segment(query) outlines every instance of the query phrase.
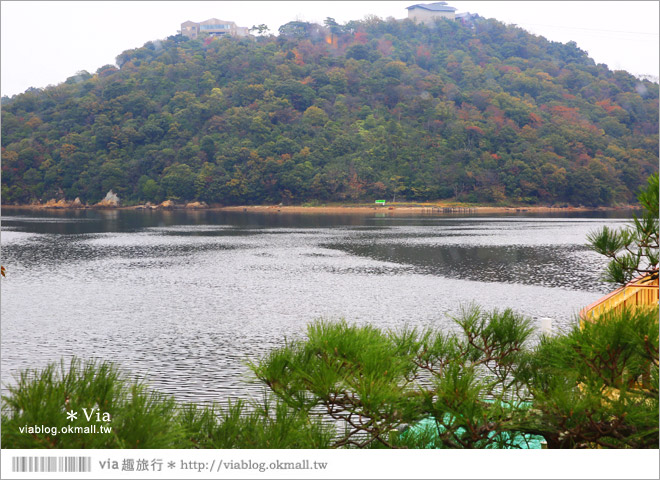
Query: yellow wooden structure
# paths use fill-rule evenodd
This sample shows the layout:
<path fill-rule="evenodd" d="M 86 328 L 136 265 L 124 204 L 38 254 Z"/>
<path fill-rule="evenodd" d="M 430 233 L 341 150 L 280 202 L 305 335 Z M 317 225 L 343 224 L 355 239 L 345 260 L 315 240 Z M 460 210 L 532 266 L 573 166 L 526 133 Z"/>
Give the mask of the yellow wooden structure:
<path fill-rule="evenodd" d="M 659 286 L 658 273 L 655 274 L 639 277 L 586 307 L 579 313 L 581 322 L 586 321 L 593 321 L 597 319 L 606 312 L 619 310 L 624 308 L 653 307 L 658 307 L 659 297 Z"/>
<path fill-rule="evenodd" d="M 592 322 L 608 312 L 620 310 L 626 308 L 646 308 L 659 307 L 659 284 L 658 271 L 653 274 L 638 277 L 625 285 L 605 296 L 581 310 L 579 315 L 581 329 L 586 321 Z M 633 383 L 630 387 L 648 391 L 649 374 L 647 373 Z M 620 393 L 619 389 L 612 387 L 607 387 L 603 393 L 605 399 L 616 400 Z M 650 364 L 648 368 L 653 368 Z"/>

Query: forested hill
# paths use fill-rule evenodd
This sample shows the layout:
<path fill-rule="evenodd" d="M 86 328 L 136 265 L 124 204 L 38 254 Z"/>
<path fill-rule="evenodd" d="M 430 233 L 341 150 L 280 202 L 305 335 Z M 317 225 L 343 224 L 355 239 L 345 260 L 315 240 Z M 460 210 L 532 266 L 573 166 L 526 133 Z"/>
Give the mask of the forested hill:
<path fill-rule="evenodd" d="M 324 26 L 292 21 L 275 36 L 190 40 L 179 35 L 119 54 L 115 66 L 103 66 L 93 75 L 83 71 L 59 85 L 2 99 L 2 202 L 6 204 L 65 198 L 95 203 L 111 189 L 126 203 L 195 199 L 220 204 L 256 204 L 320 202 L 372 202 L 377 199 L 417 201 L 452 199 L 470 202 L 605 205 L 631 202 L 649 174 L 658 170 L 658 85 L 596 64 L 574 44 L 554 43 L 491 19 L 476 18 L 466 24 L 442 19 L 434 29 L 404 21 L 370 18 L 340 26 L 328 19 Z"/>

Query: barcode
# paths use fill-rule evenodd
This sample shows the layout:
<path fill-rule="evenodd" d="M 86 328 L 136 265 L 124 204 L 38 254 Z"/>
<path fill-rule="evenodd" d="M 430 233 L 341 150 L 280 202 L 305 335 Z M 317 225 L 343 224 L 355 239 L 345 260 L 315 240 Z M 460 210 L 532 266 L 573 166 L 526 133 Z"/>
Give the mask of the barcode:
<path fill-rule="evenodd" d="M 12 457 L 12 472 L 91 472 L 91 457 L 56 457 L 34 456 L 23 456 L 19 457 Z"/>

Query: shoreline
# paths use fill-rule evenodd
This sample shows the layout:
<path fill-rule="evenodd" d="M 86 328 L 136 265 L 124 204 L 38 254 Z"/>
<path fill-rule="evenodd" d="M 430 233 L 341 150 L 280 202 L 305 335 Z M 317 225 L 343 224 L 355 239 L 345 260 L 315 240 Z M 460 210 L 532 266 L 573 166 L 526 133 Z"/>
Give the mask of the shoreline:
<path fill-rule="evenodd" d="M 563 213 L 637 210 L 640 206 L 598 207 L 569 206 L 563 207 L 539 206 L 478 206 L 447 204 L 401 204 L 368 206 L 363 204 L 351 205 L 301 206 L 264 205 L 248 206 L 231 206 L 211 205 L 207 206 L 189 205 L 147 206 L 143 205 L 131 206 L 81 206 L 37 204 L 38 205 L 2 205 L 3 208 L 38 211 L 44 210 L 55 211 L 95 210 L 99 211 L 108 210 L 165 211 L 183 210 L 188 211 L 223 211 L 227 212 L 283 214 L 337 214 L 360 215 L 380 213 L 390 215 L 435 215 L 458 214 L 526 213 Z"/>
<path fill-rule="evenodd" d="M 597 207 L 593 208 L 583 207 L 545 207 L 538 206 L 518 207 L 482 206 L 421 205 L 393 205 L 387 206 L 342 205 L 338 206 L 239 206 L 210 208 L 210 210 L 239 212 L 272 213 L 317 214 L 365 214 L 382 213 L 394 215 L 424 215 L 502 213 L 548 213 L 604 211 L 629 210 L 634 207 Z"/>

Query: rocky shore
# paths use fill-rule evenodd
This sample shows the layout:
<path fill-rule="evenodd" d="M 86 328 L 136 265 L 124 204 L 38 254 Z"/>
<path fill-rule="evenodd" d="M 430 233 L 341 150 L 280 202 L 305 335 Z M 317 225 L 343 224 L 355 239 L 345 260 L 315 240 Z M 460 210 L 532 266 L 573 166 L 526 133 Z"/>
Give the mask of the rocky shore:
<path fill-rule="evenodd" d="M 204 202 L 199 201 L 183 203 L 176 203 L 171 200 L 167 200 L 157 204 L 153 204 L 149 202 L 141 205 L 123 206 L 117 194 L 110 190 L 100 202 L 93 204 L 84 203 L 77 197 L 72 201 L 64 199 L 51 199 L 44 203 L 34 203 L 27 205 L 3 205 L 7 207 L 27 209 L 123 209 L 146 210 L 200 209 L 206 209 L 210 207 Z"/>

